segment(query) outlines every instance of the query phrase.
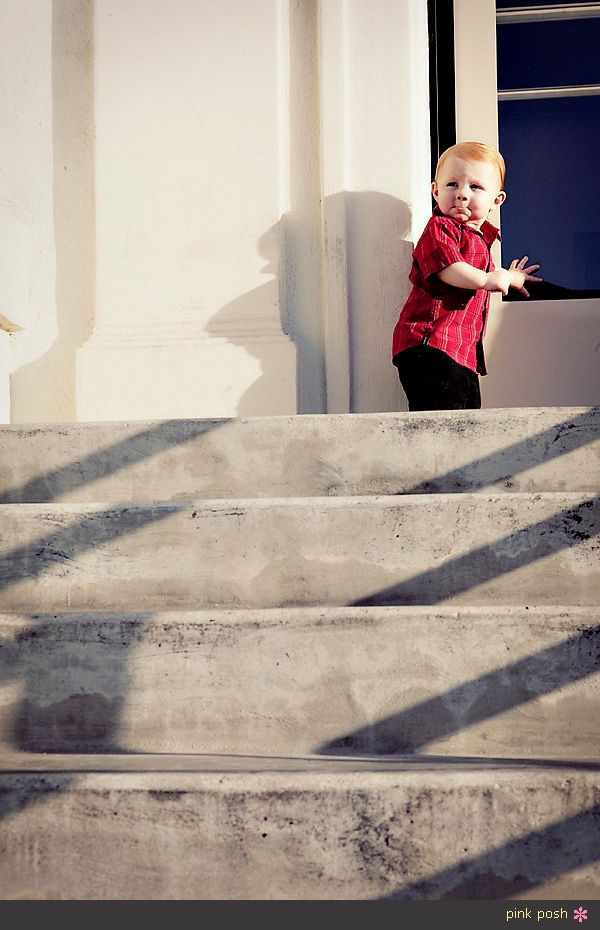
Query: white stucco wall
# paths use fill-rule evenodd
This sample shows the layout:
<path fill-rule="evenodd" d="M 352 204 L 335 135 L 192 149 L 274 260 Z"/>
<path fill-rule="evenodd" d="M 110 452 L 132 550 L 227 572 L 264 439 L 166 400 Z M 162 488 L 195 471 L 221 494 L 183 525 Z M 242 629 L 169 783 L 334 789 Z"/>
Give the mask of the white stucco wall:
<path fill-rule="evenodd" d="M 53 222 L 53 175 L 54 167 L 52 137 L 52 1 L 46 0 L 4 0 L 0 5 L 0 35 L 2 39 L 2 54 L 0 58 L 0 127 L 0 248 L 2 252 L 0 263 L 6 271 L 0 282 L 0 313 L 15 335 L 3 340 L 4 371 L 9 372 L 38 358 L 49 348 L 57 334 L 55 290 L 55 252 Z M 2 407 L 8 406 L 7 384 L 5 379 L 2 388 Z"/>
<path fill-rule="evenodd" d="M 408 287 L 411 250 L 430 212 L 427 0 L 422 0 L 173 0 L 3 0 L 0 9 L 2 95 L 0 99 L 0 246 L 5 269 L 0 287 L 0 324 L 15 331 L 3 339 L 2 405 L 13 422 L 220 416 L 405 409 L 405 401 L 390 359 L 391 332 Z M 590 403 L 598 395 L 597 304 L 523 308 L 495 302 L 486 343 L 491 374 L 481 383 L 485 405 Z M 456 0 L 457 120 L 459 137 L 497 142 L 493 0 Z M 543 326 L 545 351 L 535 357 L 535 378 L 509 366 L 516 341 L 535 352 Z M 575 334 L 568 350 L 570 375 L 556 375 L 564 326 Z"/>
<path fill-rule="evenodd" d="M 4 197 L 24 224 L 30 252 L 28 326 L 12 339 L 12 421 L 245 415 L 343 410 L 396 409 L 403 401 L 389 357 L 390 335 L 398 305 L 406 291 L 410 248 L 428 205 L 427 37 L 425 0 L 376 0 L 368 9 L 361 0 L 176 0 L 167 6 L 159 0 L 7 0 L 1 9 L 10 46 L 6 123 L 14 125 Z"/>
<path fill-rule="evenodd" d="M 276 0 L 226 0 L 175 0 L 167 5 L 161 0 L 95 0 L 96 239 L 96 324 L 91 338 L 77 354 L 77 412 L 80 419 L 111 419 L 181 416 L 230 416 L 242 413 L 296 413 L 295 346 L 283 332 L 278 273 L 281 259 L 280 182 L 284 120 L 280 97 L 283 5 Z"/>

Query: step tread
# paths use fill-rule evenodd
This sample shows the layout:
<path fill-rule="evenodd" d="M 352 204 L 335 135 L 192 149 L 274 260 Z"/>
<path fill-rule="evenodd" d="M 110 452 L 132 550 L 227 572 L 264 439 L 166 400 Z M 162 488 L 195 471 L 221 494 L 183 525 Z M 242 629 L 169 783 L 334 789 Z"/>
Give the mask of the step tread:
<path fill-rule="evenodd" d="M 289 758 L 105 757 L 71 757 L 42 761 L 39 770 L 31 758 L 0 772 L 0 794 L 7 816 L 3 823 L 3 866 L 0 870 L 0 894 L 3 898 L 124 899 L 253 899 L 512 898 L 535 893 L 537 898 L 595 900 L 598 896 L 598 800 L 600 796 L 600 766 L 595 760 L 578 767 L 553 759 L 524 764 L 521 760 L 322 760 Z"/>
<path fill-rule="evenodd" d="M 89 505 L 11 505 L 3 513 L 0 606 L 12 610 L 131 607 L 152 610 L 170 607 L 258 607 L 414 603 L 597 604 L 599 499 L 561 491 L 535 495 L 430 495 L 340 499 L 260 501 L 244 505 L 229 502 L 118 506 L 105 511 Z"/>
<path fill-rule="evenodd" d="M 75 617 L 87 622 L 140 622 L 153 625 L 165 623 L 224 623 L 238 626 L 262 624 L 269 626 L 281 619 L 287 626 L 290 622 L 319 624 L 322 620 L 343 622 L 357 620 L 385 623 L 395 619 L 402 620 L 410 617 L 460 619 L 499 618 L 511 621 L 519 617 L 544 622 L 550 617 L 559 618 L 574 625 L 598 622 L 598 607 L 590 605 L 570 605 L 559 604 L 505 605 L 429 605 L 425 604 L 364 606 L 293 606 L 254 608 L 178 608 L 157 610 L 152 613 L 127 608 L 93 609 L 66 608 L 59 611 L 40 611 L 0 610 L 0 624 L 17 625 L 39 621 L 46 623 L 72 621 Z"/>
<path fill-rule="evenodd" d="M 139 612 L 0 613 L 0 670 L 4 677 L 19 680 L 19 693 L 0 708 L 1 748 L 33 752 L 135 752 L 346 755 L 415 753 L 536 757 L 540 752 L 581 759 L 600 751 L 594 715 L 600 692 L 600 631 L 596 607 L 430 607 L 379 607 L 289 608 Z"/>
<path fill-rule="evenodd" d="M 124 433 L 141 434 L 158 427 L 194 431 L 204 428 L 231 425 L 258 427 L 271 425 L 298 426 L 299 430 L 310 425 L 369 422 L 398 423 L 439 422 L 506 420 L 511 423 L 520 422 L 530 424 L 531 421 L 556 425 L 577 417 L 600 414 L 600 405 L 532 406 L 484 408 L 477 410 L 403 411 L 388 411 L 341 413 L 315 413 L 229 417 L 186 418 L 127 420 L 113 420 L 11 423 L 0 425 L 1 432 L 29 434 L 36 436 L 52 434 L 65 438 L 69 436 L 91 432 L 102 433 Z"/>
<path fill-rule="evenodd" d="M 466 776 L 474 780 L 493 781 L 500 777 L 525 779 L 530 777 L 562 780 L 566 777 L 580 777 L 600 781 L 600 757 L 574 760 L 567 758 L 517 758 L 453 756 L 324 756 L 320 755 L 282 756 L 156 753 L 116 754 L 54 754 L 4 753 L 0 758 L 0 780 L 12 775 L 136 775 L 159 779 L 163 776 L 184 777 L 191 775 L 250 777 L 256 775 L 290 778 L 313 778 L 325 785 L 327 776 L 331 776 L 332 788 L 346 775 L 353 780 L 391 775 L 410 782 L 414 777 L 439 779 L 441 784 L 455 773 L 460 784 Z"/>
<path fill-rule="evenodd" d="M 298 492 L 312 495 L 375 494 L 448 491 L 459 492 L 494 486 L 499 490 L 600 486 L 600 459 L 594 450 L 600 440 L 600 407 L 569 408 L 502 408 L 478 411 L 444 411 L 417 413 L 327 414 L 221 420 L 197 420 L 19 425 L 0 427 L 0 502 L 69 499 L 171 498 L 200 496 L 205 498 L 260 497 Z"/>
<path fill-rule="evenodd" d="M 175 500 L 157 499 L 153 501 L 127 500 L 117 502 L 105 501 L 62 501 L 7 503 L 0 505 L 2 515 L 41 513 L 55 514 L 72 513 L 122 512 L 162 510 L 177 513 L 192 508 L 210 512 L 231 511 L 237 509 L 263 510 L 275 507 L 313 509 L 323 506 L 331 509 L 355 507 L 425 507 L 443 504 L 466 506 L 471 502 L 478 507 L 485 500 L 504 506 L 553 500 L 580 503 L 595 499 L 588 489 L 566 490 L 496 492 L 491 488 L 488 492 L 465 492 L 458 494 L 450 492 L 428 493 L 333 496 L 327 495 L 292 495 L 265 497 L 216 498 L 188 497 Z"/>

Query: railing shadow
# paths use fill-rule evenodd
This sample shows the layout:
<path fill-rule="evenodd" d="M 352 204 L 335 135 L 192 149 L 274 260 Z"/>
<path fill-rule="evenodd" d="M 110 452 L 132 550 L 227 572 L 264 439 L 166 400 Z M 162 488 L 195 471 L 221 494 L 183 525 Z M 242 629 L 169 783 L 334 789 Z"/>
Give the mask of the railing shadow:
<path fill-rule="evenodd" d="M 41 674 L 37 657 L 40 650 L 47 648 L 44 638 L 51 624 L 60 635 L 59 616 L 25 612 L 23 616 L 2 617 L 5 631 L 10 620 L 15 628 L 12 640 L 5 637 L 0 641 L 0 683 L 21 685 L 12 710 L 11 731 L 4 738 L 18 752 L 50 752 L 69 753 L 92 752 L 114 753 L 128 751 L 119 745 L 117 737 L 124 696 L 127 692 L 128 645 L 133 630 L 139 631 L 152 617 L 148 614 L 106 616 L 111 631 L 98 632 L 98 648 L 109 644 L 112 635 L 122 630 L 122 651 L 108 650 L 110 660 L 92 671 L 84 646 L 75 644 L 68 636 L 57 636 L 55 653 L 45 674 Z M 229 419 L 163 421 L 158 424 L 149 424 L 118 442 L 46 473 L 0 495 L 0 503 L 7 504 L 17 501 L 48 502 L 76 489 L 136 465 L 159 454 L 198 439 L 229 423 Z M 168 518 L 179 509 L 174 503 L 144 508 L 124 508 L 118 504 L 103 511 L 94 511 L 74 525 L 64 527 L 4 554 L 0 562 L 0 591 L 24 579 L 40 576 L 53 566 L 68 565 L 80 554 Z M 65 696 L 57 702 L 56 693 L 62 690 Z M 125 519 L 113 519 L 121 510 Z M 70 654 L 69 662 L 64 661 L 67 648 Z M 65 614 L 64 626 L 70 622 Z"/>
<path fill-rule="evenodd" d="M 560 822 L 527 834 L 478 856 L 464 860 L 429 876 L 423 881 L 404 885 L 388 895 L 386 899 L 439 900 L 510 900 L 572 871 L 589 866 L 600 859 L 600 803 Z M 465 809 L 465 818 L 468 823 L 470 812 Z M 582 899 L 590 898 L 583 890 Z"/>
<path fill-rule="evenodd" d="M 448 471 L 439 476 L 419 483 L 399 493 L 404 494 L 470 491 L 474 489 L 503 484 L 509 488 L 519 486 L 516 476 L 524 473 L 540 464 L 555 460 L 590 443 L 589 430 L 592 417 L 600 417 L 600 408 L 578 413 L 567 422 L 560 423 L 488 455 L 482 456 L 467 464 Z"/>
<path fill-rule="evenodd" d="M 156 425 L 150 424 L 122 440 L 107 447 L 84 456 L 70 463 L 51 470 L 23 484 L 0 493 L 0 504 L 28 502 L 52 502 L 79 488 L 104 479 L 124 469 L 131 468 L 161 453 L 194 441 L 215 430 L 228 424 L 228 418 L 209 420 L 165 420 Z"/>
<path fill-rule="evenodd" d="M 491 544 L 481 546 L 462 555 L 448 560 L 439 566 L 420 573 L 407 580 L 386 587 L 353 601 L 349 606 L 436 604 L 453 599 L 462 594 L 561 551 L 585 543 L 589 543 L 600 533 L 600 497 L 595 497 L 559 512 L 548 518 L 527 526 Z M 583 583 L 581 591 L 582 603 L 595 602 L 597 580 L 594 575 L 588 582 L 594 589 L 587 592 Z"/>
<path fill-rule="evenodd" d="M 131 647 L 153 618 L 148 614 L 106 616 L 107 624 L 83 635 L 72 627 L 87 624 L 80 614 L 41 614 L 26 612 L 0 615 L 0 684 L 5 692 L 3 744 L 13 753 L 130 754 L 131 750 L 119 742 L 125 698 L 131 688 L 129 665 Z M 230 422 L 224 419 L 212 421 L 165 421 L 145 428 L 124 440 L 55 469 L 4 494 L 0 499 L 5 505 L 17 501 L 51 501 L 65 493 L 135 465 L 158 454 L 201 437 Z M 0 590 L 26 577 L 39 577 L 53 565 L 69 563 L 78 554 L 168 517 L 178 505 L 129 510 L 126 523 L 110 519 L 119 506 L 104 511 L 105 521 L 98 521 L 98 514 L 86 516 L 76 525 L 56 531 L 14 550 L 0 561 Z M 0 792 L 0 818 L 7 818 L 33 805 L 42 804 L 58 790 L 65 793 L 79 783 L 85 772 L 64 772 L 58 780 L 59 787 L 32 792 L 17 777 L 14 788 L 6 784 Z M 10 755 L 0 766 L 0 773 L 11 771 Z M 51 625 L 57 633 L 50 648 L 47 634 Z M 95 661 L 89 654 L 90 640 L 96 652 Z"/>
<path fill-rule="evenodd" d="M 166 519 L 181 510 L 181 504 L 168 503 L 155 506 L 139 507 L 121 507 L 117 505 L 106 510 L 94 511 L 74 524 L 69 525 L 35 541 L 6 552 L 0 563 L 0 591 L 21 581 L 36 577 L 62 564 L 69 565 L 80 555 Z M 65 593 L 65 607 L 70 606 Z"/>
<path fill-rule="evenodd" d="M 362 728 L 316 747 L 315 752 L 322 754 L 376 755 L 381 754 L 416 754 L 424 751 L 427 745 L 561 689 L 600 671 L 600 624 L 588 628 L 562 642 L 465 682 L 453 688 Z"/>

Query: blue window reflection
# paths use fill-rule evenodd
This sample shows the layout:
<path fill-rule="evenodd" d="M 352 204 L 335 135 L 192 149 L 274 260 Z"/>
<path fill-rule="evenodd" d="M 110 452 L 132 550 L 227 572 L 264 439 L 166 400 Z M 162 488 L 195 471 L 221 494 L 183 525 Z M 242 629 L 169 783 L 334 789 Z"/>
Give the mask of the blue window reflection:
<path fill-rule="evenodd" d="M 600 147 L 600 95 L 557 99 L 517 100 L 499 103 L 500 148 L 507 162 L 506 201 L 501 210 L 504 261 L 527 254 L 542 264 L 541 275 L 563 286 L 576 289 L 600 287 L 600 180 L 598 166 Z"/>
<path fill-rule="evenodd" d="M 584 85 L 598 82 L 599 74 L 597 54 L 582 54 L 582 50 L 600 49 L 600 18 L 578 19 L 499 24 L 497 30 L 498 87 L 503 89 L 540 87 L 560 85 Z"/>
<path fill-rule="evenodd" d="M 526 23 L 499 19 L 498 30 L 499 146 L 507 162 L 506 201 L 501 210 L 503 262 L 527 254 L 542 266 L 540 272 L 546 281 L 563 288 L 581 292 L 600 290 L 600 178 L 597 166 L 600 140 L 600 18 L 573 18 L 544 20 L 545 10 L 541 17 Z M 517 5 L 497 0 L 497 11 Z M 525 5 L 531 10 L 543 5 L 530 2 Z"/>

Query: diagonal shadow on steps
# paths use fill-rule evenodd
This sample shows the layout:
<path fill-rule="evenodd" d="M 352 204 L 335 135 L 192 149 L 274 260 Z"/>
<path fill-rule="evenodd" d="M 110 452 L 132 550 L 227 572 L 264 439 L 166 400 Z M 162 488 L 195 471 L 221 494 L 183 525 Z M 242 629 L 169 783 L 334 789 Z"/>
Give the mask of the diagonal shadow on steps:
<path fill-rule="evenodd" d="M 53 566 L 69 563 L 79 554 L 96 548 L 166 519 L 181 510 L 183 504 L 169 504 L 123 507 L 117 505 L 106 510 L 92 511 L 77 522 L 30 543 L 7 552 L 0 560 L 0 590 L 26 579 L 41 575 Z"/>
<path fill-rule="evenodd" d="M 431 875 L 422 881 L 397 888 L 384 899 L 445 900 L 510 900 L 530 890 L 572 871 L 592 864 L 600 860 L 600 803 L 566 819 L 525 835 L 473 858 L 463 860 L 452 866 Z M 470 812 L 465 809 L 465 819 L 468 823 Z M 590 897 L 583 890 L 582 898 Z"/>
<path fill-rule="evenodd" d="M 440 738 L 472 723 L 534 699 L 537 695 L 553 692 L 565 683 L 595 672 L 598 659 L 597 627 L 569 641 L 490 674 L 482 681 L 464 683 L 448 695 L 438 697 L 362 731 L 342 736 L 330 744 L 320 747 L 319 752 L 338 752 L 349 747 L 354 751 L 372 751 L 375 744 L 384 752 L 414 752 L 429 741 Z M 100 512 L 105 521 L 88 518 L 73 527 L 67 527 L 37 542 L 34 552 L 28 546 L 12 551 L 0 565 L 0 588 L 44 572 L 48 564 L 67 563 L 79 553 L 169 516 L 181 507 L 175 504 L 133 509 L 124 523 L 111 520 L 112 511 Z M 517 547 L 522 553 L 518 558 L 506 556 L 503 562 L 496 557 L 483 569 L 479 551 L 464 556 L 426 574 L 430 592 L 437 594 L 432 600 L 442 600 L 466 588 L 465 575 L 471 573 L 473 584 L 529 563 L 562 547 L 581 544 L 599 529 L 587 519 L 592 502 L 581 504 L 583 517 L 575 507 L 560 515 L 573 532 L 555 536 L 551 551 L 545 542 L 542 550 L 533 543 L 550 528 L 550 520 L 521 531 L 517 536 L 526 536 L 528 544 L 524 547 L 517 538 Z M 427 600 L 422 592 L 416 597 L 412 580 L 383 593 L 383 603 L 402 603 Z M 448 715 L 448 705 L 462 708 L 470 706 L 465 720 Z M 103 718 L 102 730 L 108 734 L 110 727 L 106 722 L 107 711 L 98 705 L 95 713 Z M 475 689 L 480 693 L 482 686 L 486 694 L 473 705 L 472 694 Z M 547 674 L 550 668 L 561 669 L 552 679 Z M 31 721 L 31 714 L 24 703 L 24 718 Z M 367 602 L 381 603 L 379 594 Z M 410 586 L 410 597 L 405 594 L 405 586 Z M 76 702 L 71 704 L 72 711 L 77 713 Z M 124 676 L 126 654 L 122 656 Z M 57 737 L 64 752 L 64 741 Z M 523 679 L 528 677 L 529 683 L 524 687 Z M 112 709 L 118 718 L 118 707 Z"/>
<path fill-rule="evenodd" d="M 160 453 L 192 441 L 228 424 L 228 419 L 208 420 L 167 420 L 141 430 L 116 443 L 46 473 L 20 486 L 0 493 L 0 504 L 27 502 L 51 502 L 66 493 L 104 478 L 123 469 L 131 467 Z"/>
<path fill-rule="evenodd" d="M 473 679 L 376 722 L 318 746 L 314 751 L 320 754 L 370 755 L 420 753 L 431 743 L 450 736 L 462 730 L 551 693 L 600 671 L 600 624 L 588 628 L 560 643 Z"/>
<path fill-rule="evenodd" d="M 0 492 L 0 504 L 27 502 L 51 502 L 76 489 L 105 478 L 117 471 L 131 467 L 175 446 L 191 442 L 208 433 L 227 425 L 229 420 L 191 420 L 168 420 L 141 430 L 110 446 L 94 452 L 33 479 L 20 486 Z M 591 408 L 528 438 L 445 473 L 437 478 L 422 482 L 397 494 L 466 492 L 504 483 L 508 488 L 516 475 L 582 447 L 595 440 L 589 436 L 590 418 L 596 414 L 596 408 Z M 329 493 L 331 483 L 324 479 L 323 494 Z M 335 486 L 336 494 L 344 488 Z M 420 425 L 417 419 L 415 428 Z"/>
<path fill-rule="evenodd" d="M 519 530 L 504 538 L 451 559 L 438 566 L 350 602 L 347 606 L 434 604 L 455 598 L 463 593 L 563 550 L 589 543 L 600 533 L 600 497 L 584 501 Z M 79 522 L 69 525 L 33 542 L 6 552 L 0 560 L 0 590 L 29 578 L 41 575 L 50 568 L 69 563 L 78 555 L 168 518 L 189 506 L 186 502 L 150 505 L 115 507 L 86 514 Z M 132 579 L 132 584 L 139 584 L 139 579 Z"/>
<path fill-rule="evenodd" d="M 551 517 L 525 527 L 490 545 L 485 545 L 447 561 L 437 567 L 427 570 L 399 583 L 388 586 L 351 602 L 348 606 L 365 606 L 409 604 L 433 604 L 440 603 L 535 562 L 561 550 L 589 542 L 600 533 L 600 497 L 595 497 L 559 512 Z"/>
<path fill-rule="evenodd" d="M 591 442 L 589 434 L 590 421 L 593 416 L 600 417 L 600 408 L 586 411 L 547 429 L 466 464 L 446 472 L 439 476 L 419 483 L 398 493 L 403 494 L 467 492 L 477 488 L 503 484 L 507 487 L 513 486 L 516 475 L 581 448 Z"/>
<path fill-rule="evenodd" d="M 58 622 L 58 617 L 24 613 L 7 615 L 0 629 L 0 653 L 0 677 L 10 717 L 4 735 L 4 743 L 18 753 L 121 753 L 129 751 L 118 744 L 125 695 L 130 691 L 130 639 L 126 634 L 121 638 L 122 651 L 108 649 L 110 660 L 105 666 L 98 662 L 91 671 L 84 643 L 78 654 L 74 656 L 71 641 L 56 642 L 53 660 L 43 663 L 43 675 L 33 653 L 44 648 L 41 636 L 45 622 Z M 65 492 L 92 482 L 227 424 L 229 420 L 199 421 L 162 421 L 158 426 L 143 430 L 118 443 L 54 470 L 0 496 L 1 503 L 52 500 Z M 19 578 L 39 576 L 53 563 L 68 561 L 72 553 L 96 547 L 116 536 L 109 518 L 101 526 L 87 515 L 79 524 L 32 542 L 28 555 L 25 547 L 14 551 L 8 562 L 0 559 L 0 588 L 17 582 Z M 0 820 L 47 799 L 43 791 L 32 794 L 25 788 L 11 789 L 10 781 L 0 783 Z M 130 509 L 127 533 L 168 517 L 177 507 L 162 506 L 158 508 Z M 61 780 L 60 792 L 67 792 L 81 780 L 78 773 L 66 773 Z M 134 619 L 139 632 L 151 615 L 137 614 Z M 62 685 L 65 694 L 57 701 L 57 678 Z M 1 768 L 6 774 L 11 772 L 9 757 Z M 118 620 L 113 626 L 112 637 L 120 635 Z M 24 890 L 28 898 L 34 884 Z M 79 668 L 83 682 L 77 682 Z M 119 503 L 106 516 L 119 509 Z"/>
<path fill-rule="evenodd" d="M 128 635 L 122 638 L 123 650 L 119 657 L 113 652 L 108 672 L 112 677 L 112 689 L 105 686 L 75 688 L 59 702 L 52 700 L 61 668 L 59 642 L 54 660 L 44 678 L 31 660 L 31 652 L 41 648 L 43 626 L 52 619 L 36 613 L 17 625 L 13 641 L 0 638 L 0 681 L 19 686 L 8 738 L 15 750 L 29 752 L 123 752 L 116 739 L 123 701 L 122 695 L 127 693 Z M 140 430 L 121 441 L 52 471 L 0 496 L 0 504 L 16 501 L 49 501 L 66 492 L 104 477 L 227 425 L 228 419 L 213 420 L 169 420 Z M 111 509 L 91 513 L 74 525 L 66 527 L 6 554 L 0 561 L 0 590 L 23 579 L 39 576 L 53 565 L 69 563 L 77 554 L 167 518 L 178 510 L 178 504 L 125 508 L 116 504 Z M 83 655 L 70 663 L 90 672 Z M 135 620 L 138 630 L 151 616 L 137 613 Z M 111 517 L 122 511 L 124 519 L 117 523 Z M 122 619 L 123 625 L 134 622 Z M 69 675 L 76 678 L 71 666 Z"/>
<path fill-rule="evenodd" d="M 3 738 L 13 749 L 24 753 L 128 753 L 118 742 L 119 726 L 130 686 L 128 662 L 131 651 L 152 629 L 153 614 L 118 612 L 94 613 L 88 622 L 84 613 L 64 613 L 0 616 L 0 629 L 8 627 L 11 638 L 0 638 L 0 685 L 16 687 L 13 700 L 3 711 L 11 719 Z"/>

